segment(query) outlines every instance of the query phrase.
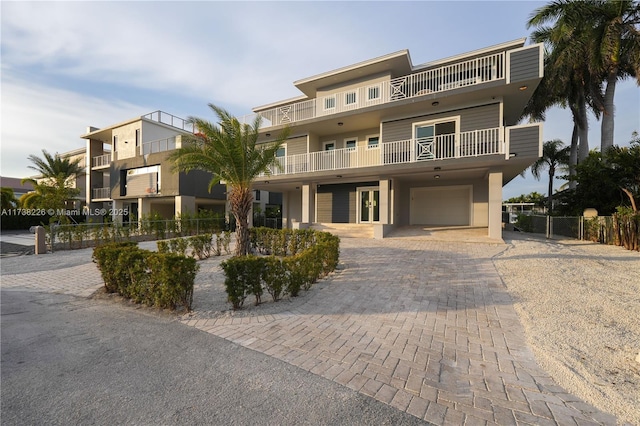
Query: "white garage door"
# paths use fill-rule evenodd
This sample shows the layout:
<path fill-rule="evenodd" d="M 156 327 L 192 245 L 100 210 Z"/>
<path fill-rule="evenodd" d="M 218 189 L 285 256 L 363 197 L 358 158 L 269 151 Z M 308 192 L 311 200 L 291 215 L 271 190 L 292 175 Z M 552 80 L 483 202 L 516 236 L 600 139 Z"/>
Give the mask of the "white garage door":
<path fill-rule="evenodd" d="M 410 195 L 411 199 L 410 216 L 410 225 L 434 225 L 457 226 L 469 226 L 471 213 L 471 186 L 452 186 L 454 187 L 420 188 L 412 188 Z"/>

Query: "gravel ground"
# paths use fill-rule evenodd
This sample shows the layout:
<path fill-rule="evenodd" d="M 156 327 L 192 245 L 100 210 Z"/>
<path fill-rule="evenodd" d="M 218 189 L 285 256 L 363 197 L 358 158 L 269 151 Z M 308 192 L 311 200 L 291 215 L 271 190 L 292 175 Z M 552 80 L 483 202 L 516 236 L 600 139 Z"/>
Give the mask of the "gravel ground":
<path fill-rule="evenodd" d="M 504 232 L 506 250 L 494 258 L 494 264 L 513 298 L 515 307 L 525 328 L 526 336 L 540 365 L 564 388 L 599 408 L 618 416 L 619 421 L 640 425 L 640 255 L 622 248 L 572 240 L 547 240 L 524 234 Z"/>

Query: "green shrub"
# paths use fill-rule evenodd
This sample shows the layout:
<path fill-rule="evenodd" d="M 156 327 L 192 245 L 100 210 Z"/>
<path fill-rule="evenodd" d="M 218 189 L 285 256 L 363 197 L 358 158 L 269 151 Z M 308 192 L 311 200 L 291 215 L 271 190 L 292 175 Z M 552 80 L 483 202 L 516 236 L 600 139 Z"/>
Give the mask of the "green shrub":
<path fill-rule="evenodd" d="M 288 288 L 288 282 L 289 280 L 287 268 L 284 263 L 284 261 L 272 256 L 263 259 L 264 263 L 262 269 L 261 277 L 267 292 L 271 295 L 274 302 L 279 300 L 282 296 L 283 292 Z"/>
<path fill-rule="evenodd" d="M 220 264 L 225 274 L 225 286 L 229 302 L 231 302 L 234 310 L 240 309 L 249 293 L 252 280 L 247 277 L 250 269 L 248 265 L 258 258 L 254 256 L 243 256 L 241 257 L 234 257 L 225 261 Z"/>
<path fill-rule="evenodd" d="M 189 245 L 189 241 L 187 239 L 183 238 L 176 238 L 169 240 L 169 244 L 171 253 L 176 254 L 183 256 L 186 254 L 186 251 Z"/>
<path fill-rule="evenodd" d="M 117 243 L 110 243 L 94 248 L 92 256 L 93 262 L 97 264 L 97 266 L 101 273 L 102 278 L 104 282 L 106 291 L 109 293 L 113 293 L 118 291 L 118 278 L 117 274 L 118 270 L 118 259 L 121 253 L 121 250 L 128 247 L 137 247 L 137 243 L 133 242 L 121 242 Z"/>
<path fill-rule="evenodd" d="M 198 259 L 203 259 L 211 257 L 212 247 L 212 234 L 205 234 L 203 235 L 199 235 L 188 238 L 188 242 L 192 249 L 192 256 Z"/>
<path fill-rule="evenodd" d="M 171 252 L 170 245 L 168 241 L 158 241 L 157 244 L 157 251 L 160 253 L 166 254 Z"/>
<path fill-rule="evenodd" d="M 151 306 L 173 309 L 180 305 L 189 311 L 192 307 L 194 283 L 197 272 L 199 268 L 194 258 L 179 255 L 155 253 L 149 252 L 147 259 L 147 263 L 149 270 L 148 284 L 149 294 L 146 299 L 146 303 Z"/>

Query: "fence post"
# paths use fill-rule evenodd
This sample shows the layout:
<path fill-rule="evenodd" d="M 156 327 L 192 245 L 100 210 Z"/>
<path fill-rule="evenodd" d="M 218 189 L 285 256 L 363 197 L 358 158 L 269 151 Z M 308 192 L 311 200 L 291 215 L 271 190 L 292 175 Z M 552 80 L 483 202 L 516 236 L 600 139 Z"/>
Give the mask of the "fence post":
<path fill-rule="evenodd" d="M 584 216 L 580 216 L 579 219 L 579 240 L 584 240 Z"/>
<path fill-rule="evenodd" d="M 548 215 L 547 217 L 546 226 L 546 237 L 547 239 L 551 237 L 552 235 L 552 231 L 551 226 L 552 228 L 552 220 L 551 216 Z"/>

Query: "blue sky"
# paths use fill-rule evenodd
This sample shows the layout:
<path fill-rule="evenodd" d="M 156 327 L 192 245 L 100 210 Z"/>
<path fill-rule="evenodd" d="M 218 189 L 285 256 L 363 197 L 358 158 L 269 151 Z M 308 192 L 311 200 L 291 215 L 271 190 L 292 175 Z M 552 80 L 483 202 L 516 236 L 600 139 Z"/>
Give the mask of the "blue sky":
<path fill-rule="evenodd" d="M 292 83 L 296 80 L 407 48 L 415 65 L 529 36 L 525 22 L 532 12 L 546 2 L 512 1 L 324 2 L 22 2 L 1 1 L 1 114 L 0 167 L 2 176 L 21 177 L 30 175 L 28 155 L 41 153 L 42 147 L 51 152 L 64 152 L 84 146 L 81 137 L 87 126 L 103 127 L 159 109 L 181 117 L 198 116 L 214 119 L 206 104 L 212 102 L 239 116 L 249 114 L 253 107 L 300 95 Z M 630 80 L 618 85 L 616 96 L 616 144 L 627 145 L 634 130 L 640 131 L 640 89 Z M 553 109 L 548 114 L 544 129 L 544 140 L 560 138 L 568 144 L 571 136 L 571 117 L 568 111 Z M 529 174 L 524 178 L 518 177 L 504 188 L 504 198 L 534 191 L 546 193 L 547 180 L 536 181 Z M 591 118 L 590 147 L 599 147 L 599 122 Z"/>

